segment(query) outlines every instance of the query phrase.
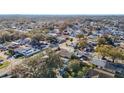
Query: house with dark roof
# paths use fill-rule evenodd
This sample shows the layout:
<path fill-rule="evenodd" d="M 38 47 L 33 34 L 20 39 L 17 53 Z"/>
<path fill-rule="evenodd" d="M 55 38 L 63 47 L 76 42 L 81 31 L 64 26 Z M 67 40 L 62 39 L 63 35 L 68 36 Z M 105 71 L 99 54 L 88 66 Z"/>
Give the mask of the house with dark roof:
<path fill-rule="evenodd" d="M 109 62 L 106 60 L 99 59 L 97 58 L 92 58 L 94 59 L 90 62 L 95 65 L 99 68 L 101 68 L 112 73 L 120 73 L 124 74 L 124 65 L 119 63 L 115 63 Z"/>

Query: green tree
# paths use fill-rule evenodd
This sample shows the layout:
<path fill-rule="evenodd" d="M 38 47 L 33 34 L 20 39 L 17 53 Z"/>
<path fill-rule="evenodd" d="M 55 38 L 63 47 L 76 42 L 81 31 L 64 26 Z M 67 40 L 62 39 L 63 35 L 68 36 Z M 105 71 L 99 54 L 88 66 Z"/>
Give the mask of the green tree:
<path fill-rule="evenodd" d="M 83 40 L 84 41 L 81 41 L 76 45 L 80 48 L 85 48 L 87 44 L 87 42 Z"/>
<path fill-rule="evenodd" d="M 44 60 L 42 53 L 36 56 L 29 58 L 25 59 L 23 63 L 23 64 L 16 66 L 12 71 L 12 75 L 16 77 L 22 77 L 37 78 L 53 78 L 57 77 L 57 69 L 61 68 L 63 65 L 63 63 L 60 58 L 59 55 L 55 54 L 52 50 L 51 52 L 48 52 L 48 58 L 45 58 Z"/>
<path fill-rule="evenodd" d="M 121 52 L 120 48 L 116 48 L 109 45 L 100 45 L 102 46 L 97 46 L 96 48 L 96 52 L 98 52 L 102 57 L 103 58 L 107 57 L 106 56 L 111 58 L 113 63 L 114 61 L 115 63 L 115 59 L 122 59 L 123 60 L 124 59 L 124 55 L 122 51 Z"/>
<path fill-rule="evenodd" d="M 106 39 L 102 37 L 101 37 L 99 38 L 98 39 L 98 45 L 105 45 L 106 43 Z"/>
<path fill-rule="evenodd" d="M 75 59 L 70 61 L 69 62 L 67 66 L 67 70 L 66 68 L 65 73 L 63 76 L 64 77 L 73 77 L 80 78 L 84 77 L 89 70 L 89 67 L 88 66 L 83 64 L 83 66 L 81 62 Z"/>
<path fill-rule="evenodd" d="M 70 42 L 73 42 L 73 38 L 70 38 Z"/>
<path fill-rule="evenodd" d="M 81 77 L 85 75 L 84 74 L 83 71 L 79 71 L 77 74 L 79 78 L 83 78 Z"/>
<path fill-rule="evenodd" d="M 113 40 L 114 42 L 113 38 L 107 35 L 105 35 L 103 36 L 98 38 L 97 43 L 98 41 L 98 45 L 110 45 L 114 46 L 114 44 Z"/>
<path fill-rule="evenodd" d="M 83 34 L 82 34 L 78 34 L 76 37 L 80 39 L 85 37 L 84 36 Z"/>
<path fill-rule="evenodd" d="M 106 58 L 104 57 L 108 56 L 108 51 L 112 49 L 112 47 L 108 45 L 100 45 L 102 46 L 97 46 L 96 48 L 96 52 L 102 56 L 102 58 Z"/>
<path fill-rule="evenodd" d="M 65 72 L 65 75 L 64 73 L 63 78 L 69 78 L 70 76 L 71 75 L 67 72 Z"/>
<path fill-rule="evenodd" d="M 109 56 L 113 59 L 112 60 L 113 64 L 115 61 L 115 59 L 122 59 L 123 61 L 124 55 L 123 57 L 123 52 L 121 52 L 119 48 L 112 48 L 112 49 L 108 51 Z"/>
<path fill-rule="evenodd" d="M 80 66 L 80 62 L 77 60 L 71 60 L 68 65 L 68 67 L 71 71 L 76 72 L 78 72 L 79 71 L 81 67 Z"/>

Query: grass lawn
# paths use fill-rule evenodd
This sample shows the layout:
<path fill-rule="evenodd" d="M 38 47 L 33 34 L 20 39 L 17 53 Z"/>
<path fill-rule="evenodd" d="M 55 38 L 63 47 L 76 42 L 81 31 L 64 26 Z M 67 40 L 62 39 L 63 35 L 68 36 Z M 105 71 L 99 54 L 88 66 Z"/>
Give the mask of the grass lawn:
<path fill-rule="evenodd" d="M 9 66 L 10 62 L 7 61 L 1 64 L 0 65 L 0 69 L 4 68 L 5 67 Z"/>
<path fill-rule="evenodd" d="M 4 58 L 0 56 L 0 60 L 3 60 Z"/>

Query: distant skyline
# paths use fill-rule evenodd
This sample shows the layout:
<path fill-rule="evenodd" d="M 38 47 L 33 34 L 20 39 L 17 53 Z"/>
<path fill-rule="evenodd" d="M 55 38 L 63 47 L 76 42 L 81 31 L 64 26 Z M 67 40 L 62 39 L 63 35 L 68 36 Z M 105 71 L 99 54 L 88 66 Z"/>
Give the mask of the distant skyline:
<path fill-rule="evenodd" d="M 86 16 L 84 15 L 89 16 L 101 16 L 106 15 L 110 16 L 114 15 L 112 16 L 116 15 L 114 16 L 119 15 L 124 15 L 124 14 L 113 14 L 115 13 L 111 14 L 82 14 L 84 13 L 80 14 L 37 14 L 39 13 L 35 14 L 37 13 L 33 14 L 35 13 L 30 14 L 26 13 L 28 14 L 24 13 L 26 14 L 16 13 L 18 14 L 14 13 L 8 13 L 10 14 L 5 13 L 7 14 L 0 14 L 1 15 L 61 15 L 59 16 L 64 15 L 68 15 L 66 16 L 73 15 L 77 15 L 81 16 L 79 15 L 84 16 L 82 15 Z"/>
<path fill-rule="evenodd" d="M 121 0 L 0 0 L 0 14 L 34 14 L 51 15 L 71 15 L 75 14 L 80 15 L 88 15 L 90 14 L 95 15 L 99 14 L 100 15 L 104 14 L 106 15 L 110 14 L 108 15 L 124 14 L 124 2 Z"/>

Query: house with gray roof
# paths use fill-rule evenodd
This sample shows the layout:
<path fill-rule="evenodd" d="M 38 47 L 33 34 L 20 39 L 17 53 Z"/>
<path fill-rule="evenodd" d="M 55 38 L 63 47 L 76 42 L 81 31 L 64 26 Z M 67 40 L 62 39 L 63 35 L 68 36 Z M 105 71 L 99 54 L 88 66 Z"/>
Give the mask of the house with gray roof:
<path fill-rule="evenodd" d="M 36 53 L 41 52 L 39 51 L 41 50 L 37 49 L 31 47 L 27 47 L 29 48 L 18 48 L 13 51 L 17 54 L 20 54 L 26 57 L 28 57 Z"/>

